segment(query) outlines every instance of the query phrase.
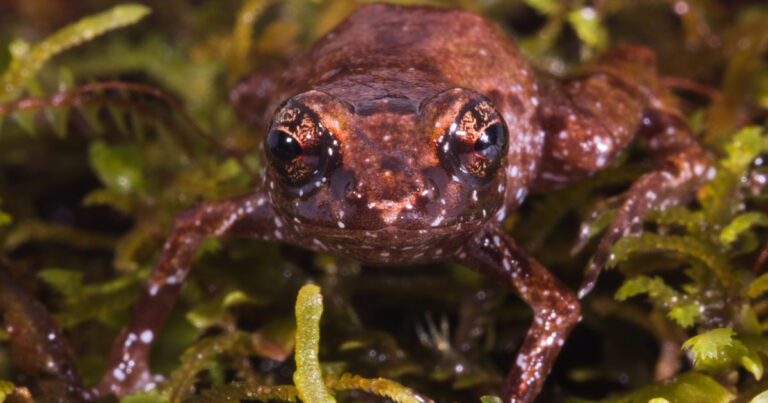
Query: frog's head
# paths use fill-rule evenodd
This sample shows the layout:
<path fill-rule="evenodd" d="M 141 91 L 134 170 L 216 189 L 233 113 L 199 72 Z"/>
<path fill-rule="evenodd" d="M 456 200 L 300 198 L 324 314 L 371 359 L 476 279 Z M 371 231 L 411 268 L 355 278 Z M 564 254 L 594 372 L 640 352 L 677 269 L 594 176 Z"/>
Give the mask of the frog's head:
<path fill-rule="evenodd" d="M 268 164 L 267 180 L 276 207 L 286 220 L 316 226 L 346 229 L 375 230 L 387 228 L 408 230 L 437 228 L 490 219 L 503 204 L 504 176 L 508 137 L 506 126 L 490 100 L 470 90 L 451 89 L 418 101 L 395 95 L 373 97 L 351 104 L 325 92 L 312 90 L 293 97 L 276 110 L 264 143 Z"/>

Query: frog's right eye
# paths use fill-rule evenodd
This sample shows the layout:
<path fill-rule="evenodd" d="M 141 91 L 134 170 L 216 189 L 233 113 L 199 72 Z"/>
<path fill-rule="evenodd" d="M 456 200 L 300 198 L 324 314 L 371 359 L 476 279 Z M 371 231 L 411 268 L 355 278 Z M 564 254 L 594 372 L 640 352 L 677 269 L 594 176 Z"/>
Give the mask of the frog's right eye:
<path fill-rule="evenodd" d="M 323 173 L 327 160 L 328 152 L 321 152 L 327 149 L 331 135 L 319 122 L 317 115 L 309 109 L 300 104 L 289 102 L 276 117 L 266 137 L 266 153 L 270 164 L 284 182 L 293 186 L 302 186 Z"/>

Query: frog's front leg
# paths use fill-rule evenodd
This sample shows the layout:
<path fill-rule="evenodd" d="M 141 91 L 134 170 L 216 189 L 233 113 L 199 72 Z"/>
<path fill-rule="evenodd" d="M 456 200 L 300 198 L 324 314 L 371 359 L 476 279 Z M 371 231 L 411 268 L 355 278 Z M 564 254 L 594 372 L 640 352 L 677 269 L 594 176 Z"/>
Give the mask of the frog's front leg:
<path fill-rule="evenodd" d="M 528 256 L 503 230 L 498 224 L 492 223 L 474 237 L 471 242 L 456 251 L 455 261 L 492 278 L 497 282 L 511 289 L 534 310 L 534 320 L 518 352 L 517 358 L 506 379 L 502 393 L 505 402 L 530 402 L 539 392 L 568 334 L 580 319 L 580 306 L 573 292 L 562 284 L 536 260 Z"/>
<path fill-rule="evenodd" d="M 544 190 L 584 177 L 599 169 L 606 167 L 629 142 L 636 133 L 640 134 L 652 156 L 655 169 L 639 178 L 620 198 L 617 213 L 600 243 L 579 292 L 581 298 L 591 290 L 602 267 L 606 264 L 612 247 L 620 238 L 640 233 L 643 220 L 650 209 L 686 202 L 692 195 L 713 173 L 705 153 L 694 139 L 671 94 L 661 83 L 657 75 L 654 56 L 647 48 L 626 45 L 617 47 L 607 52 L 594 63 L 585 67 L 560 87 L 550 82 L 542 83 L 542 102 L 539 113 L 546 135 L 545 152 L 534 190 Z"/>
<path fill-rule="evenodd" d="M 272 240 L 283 237 L 279 229 L 284 225 L 275 215 L 268 197 L 263 192 L 189 207 L 178 215 L 151 274 L 130 319 L 113 346 L 108 369 L 97 388 L 97 394 L 104 395 L 111 393 L 121 396 L 152 386 L 153 380 L 149 371 L 148 362 L 151 344 L 169 314 L 183 282 L 188 273 L 195 253 L 202 241 L 212 237 L 235 236 Z"/>

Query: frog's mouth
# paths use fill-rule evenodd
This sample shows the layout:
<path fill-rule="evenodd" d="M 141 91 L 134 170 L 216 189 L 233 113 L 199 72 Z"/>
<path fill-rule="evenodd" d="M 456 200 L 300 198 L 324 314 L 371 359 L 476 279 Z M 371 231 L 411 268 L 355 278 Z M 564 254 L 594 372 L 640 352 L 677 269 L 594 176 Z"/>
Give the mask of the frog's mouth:
<path fill-rule="evenodd" d="M 377 228 L 359 228 L 347 226 L 341 227 L 330 227 L 316 223 L 304 223 L 297 227 L 296 231 L 304 235 L 321 238 L 369 239 L 383 238 L 388 239 L 422 237 L 436 236 L 452 234 L 468 231 L 472 231 L 486 224 L 491 218 L 485 219 L 477 217 L 458 217 L 439 225 L 425 226 L 405 226 L 397 225 L 400 221 L 392 225 L 387 225 Z"/>

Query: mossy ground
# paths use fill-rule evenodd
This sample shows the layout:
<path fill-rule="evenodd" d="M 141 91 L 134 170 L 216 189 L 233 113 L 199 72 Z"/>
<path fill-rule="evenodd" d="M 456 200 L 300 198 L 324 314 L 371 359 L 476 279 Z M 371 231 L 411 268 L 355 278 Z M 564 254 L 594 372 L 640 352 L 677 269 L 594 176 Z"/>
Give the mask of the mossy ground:
<path fill-rule="evenodd" d="M 186 205 L 248 192 L 253 183 L 247 171 L 261 165 L 255 148 L 263 136 L 238 123 L 228 102 L 228 89 L 247 72 L 285 63 L 361 3 L 349 0 L 264 2 L 258 1 L 167 1 L 146 3 L 152 14 L 106 15 L 43 42 L 52 33 L 82 17 L 104 11 L 118 3 L 88 0 L 0 1 L 0 126 L 0 245 L 22 287 L 41 301 L 63 326 L 85 384 L 94 384 L 106 368 L 106 352 L 126 319 L 176 213 Z M 617 245 L 611 265 L 583 303 L 584 319 L 568 340 L 539 400 L 598 399 L 633 402 L 662 397 L 670 401 L 747 401 L 768 388 L 763 369 L 767 357 L 768 225 L 764 160 L 768 155 L 768 5 L 761 1 L 653 1 L 457 0 L 433 3 L 470 9 L 494 20 L 518 41 L 533 66 L 548 74 L 560 75 L 614 43 L 645 43 L 658 54 L 660 70 L 675 91 L 697 137 L 718 160 L 718 175 L 689 205 L 652 214 L 642 237 L 625 239 Z M 249 385 L 293 385 L 294 303 L 300 287 L 310 281 L 320 286 L 326 301 L 318 356 L 326 374 L 350 373 L 392 379 L 438 401 L 474 401 L 496 391 L 532 318 L 529 309 L 505 290 L 463 268 L 444 264 L 421 267 L 369 268 L 347 261 L 260 241 L 208 241 L 201 250 L 173 314 L 153 348 L 153 371 L 169 376 L 161 398 L 177 401 L 204 390 L 233 394 Z M 596 204 L 623 190 L 651 165 L 641 146 L 633 145 L 612 167 L 583 182 L 555 193 L 533 196 L 504 223 L 514 237 L 570 286 L 577 287 L 606 219 L 594 221 L 592 242 L 576 255 L 571 252 L 583 220 Z M 46 381 L 25 375 L 12 357 L 7 333 L 0 331 L 0 380 L 0 397 L 15 385 L 26 387 L 38 398 L 46 398 Z M 214 148 L 182 114 L 161 99 L 124 88 L 81 90 L 92 83 L 117 80 L 145 85 L 165 91 L 222 146 Z M 376 399 L 360 391 L 337 392 L 339 402 Z"/>

